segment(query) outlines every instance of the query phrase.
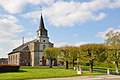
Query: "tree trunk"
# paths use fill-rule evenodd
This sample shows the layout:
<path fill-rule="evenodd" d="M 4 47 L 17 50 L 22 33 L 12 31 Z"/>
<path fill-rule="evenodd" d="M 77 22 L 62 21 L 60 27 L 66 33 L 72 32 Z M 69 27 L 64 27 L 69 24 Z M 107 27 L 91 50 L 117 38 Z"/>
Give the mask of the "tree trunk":
<path fill-rule="evenodd" d="M 66 61 L 66 69 L 68 69 L 69 68 L 68 63 L 68 61 Z"/>
<path fill-rule="evenodd" d="M 89 61 L 90 71 L 91 72 L 93 72 L 93 61 Z"/>
<path fill-rule="evenodd" d="M 116 74 L 119 74 L 118 67 L 118 61 L 116 61 L 115 64 L 116 72 L 115 70 Z"/>
<path fill-rule="evenodd" d="M 74 58 L 73 60 L 73 68 L 74 66 Z"/>
<path fill-rule="evenodd" d="M 50 60 L 50 68 L 52 68 L 52 61 L 54 60 Z"/>
<path fill-rule="evenodd" d="M 54 59 L 54 66 L 57 66 L 57 59 Z"/>

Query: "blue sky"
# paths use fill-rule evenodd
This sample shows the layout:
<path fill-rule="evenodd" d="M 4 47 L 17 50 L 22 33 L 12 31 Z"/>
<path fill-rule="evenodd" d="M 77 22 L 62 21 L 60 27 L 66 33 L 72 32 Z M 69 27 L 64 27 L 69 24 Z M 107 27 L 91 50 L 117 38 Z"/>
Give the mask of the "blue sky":
<path fill-rule="evenodd" d="M 45 24 L 45 26 L 48 31 L 49 37 L 50 37 L 50 41 L 53 42 L 56 47 L 58 47 L 66 45 L 71 45 L 78 46 L 82 44 L 91 43 L 103 43 L 105 39 L 105 35 L 109 30 L 120 31 L 120 0 L 0 0 L 0 57 L 7 57 L 7 54 L 13 49 L 18 46 L 22 44 L 22 37 L 25 37 L 25 42 L 32 40 L 36 38 L 36 32 L 38 28 L 40 20 L 41 11 L 41 7 L 40 7 L 42 4 L 42 12 Z"/>

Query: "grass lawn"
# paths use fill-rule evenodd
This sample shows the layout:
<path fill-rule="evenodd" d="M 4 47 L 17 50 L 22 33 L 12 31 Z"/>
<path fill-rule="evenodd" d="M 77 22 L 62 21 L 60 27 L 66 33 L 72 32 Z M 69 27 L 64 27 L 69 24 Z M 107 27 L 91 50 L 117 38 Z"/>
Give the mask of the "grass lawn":
<path fill-rule="evenodd" d="M 29 79 L 33 79 L 48 78 L 63 77 L 78 76 L 82 76 L 87 75 L 85 76 L 92 75 L 99 75 L 103 73 L 100 73 L 96 72 L 92 73 L 88 72 L 83 72 L 83 74 L 81 75 L 76 74 L 76 71 L 75 71 L 71 69 L 67 70 L 58 68 L 53 68 L 51 69 L 47 67 L 21 67 L 19 72 L 14 72 L 0 73 L 0 80 L 6 80 L 4 79 L 13 80 L 18 80 Z"/>

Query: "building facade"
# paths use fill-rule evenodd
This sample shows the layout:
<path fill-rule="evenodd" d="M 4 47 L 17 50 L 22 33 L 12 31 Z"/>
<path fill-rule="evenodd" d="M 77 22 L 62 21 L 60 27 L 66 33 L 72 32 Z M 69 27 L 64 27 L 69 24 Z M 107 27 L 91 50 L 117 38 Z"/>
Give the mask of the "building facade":
<path fill-rule="evenodd" d="M 36 39 L 29 42 L 25 43 L 14 49 L 13 50 L 13 51 L 8 54 L 8 64 L 14 64 L 24 66 L 30 66 L 28 65 L 33 66 L 37 66 L 41 65 L 46 66 L 44 65 L 49 65 L 49 61 L 44 58 L 44 49 L 46 48 L 53 47 L 54 44 L 50 42 L 49 43 L 48 31 L 45 29 L 44 22 L 42 14 L 41 15 L 41 16 L 39 28 L 36 32 Z"/>
<path fill-rule="evenodd" d="M 0 64 L 8 64 L 8 58 L 0 58 Z"/>

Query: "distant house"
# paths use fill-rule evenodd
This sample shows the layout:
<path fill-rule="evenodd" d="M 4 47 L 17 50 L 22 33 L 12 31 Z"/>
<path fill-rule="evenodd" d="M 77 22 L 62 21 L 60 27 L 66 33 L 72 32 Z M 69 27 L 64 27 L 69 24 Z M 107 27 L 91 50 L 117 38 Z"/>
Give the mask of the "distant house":
<path fill-rule="evenodd" d="M 8 58 L 0 58 L 0 64 L 8 64 Z"/>
<path fill-rule="evenodd" d="M 8 64 L 15 64 L 23 66 L 29 66 L 29 65 L 33 66 L 37 66 L 41 65 L 46 66 L 44 65 L 49 65 L 49 61 L 44 58 L 44 55 L 43 50 L 46 48 L 53 47 L 54 44 L 50 42 L 49 41 L 48 33 L 46 29 L 45 28 L 43 18 L 41 13 L 41 17 L 39 29 L 36 31 L 36 37 L 37 37 L 36 39 L 29 42 L 25 43 L 14 49 L 13 50 L 13 51 L 8 54 Z"/>

